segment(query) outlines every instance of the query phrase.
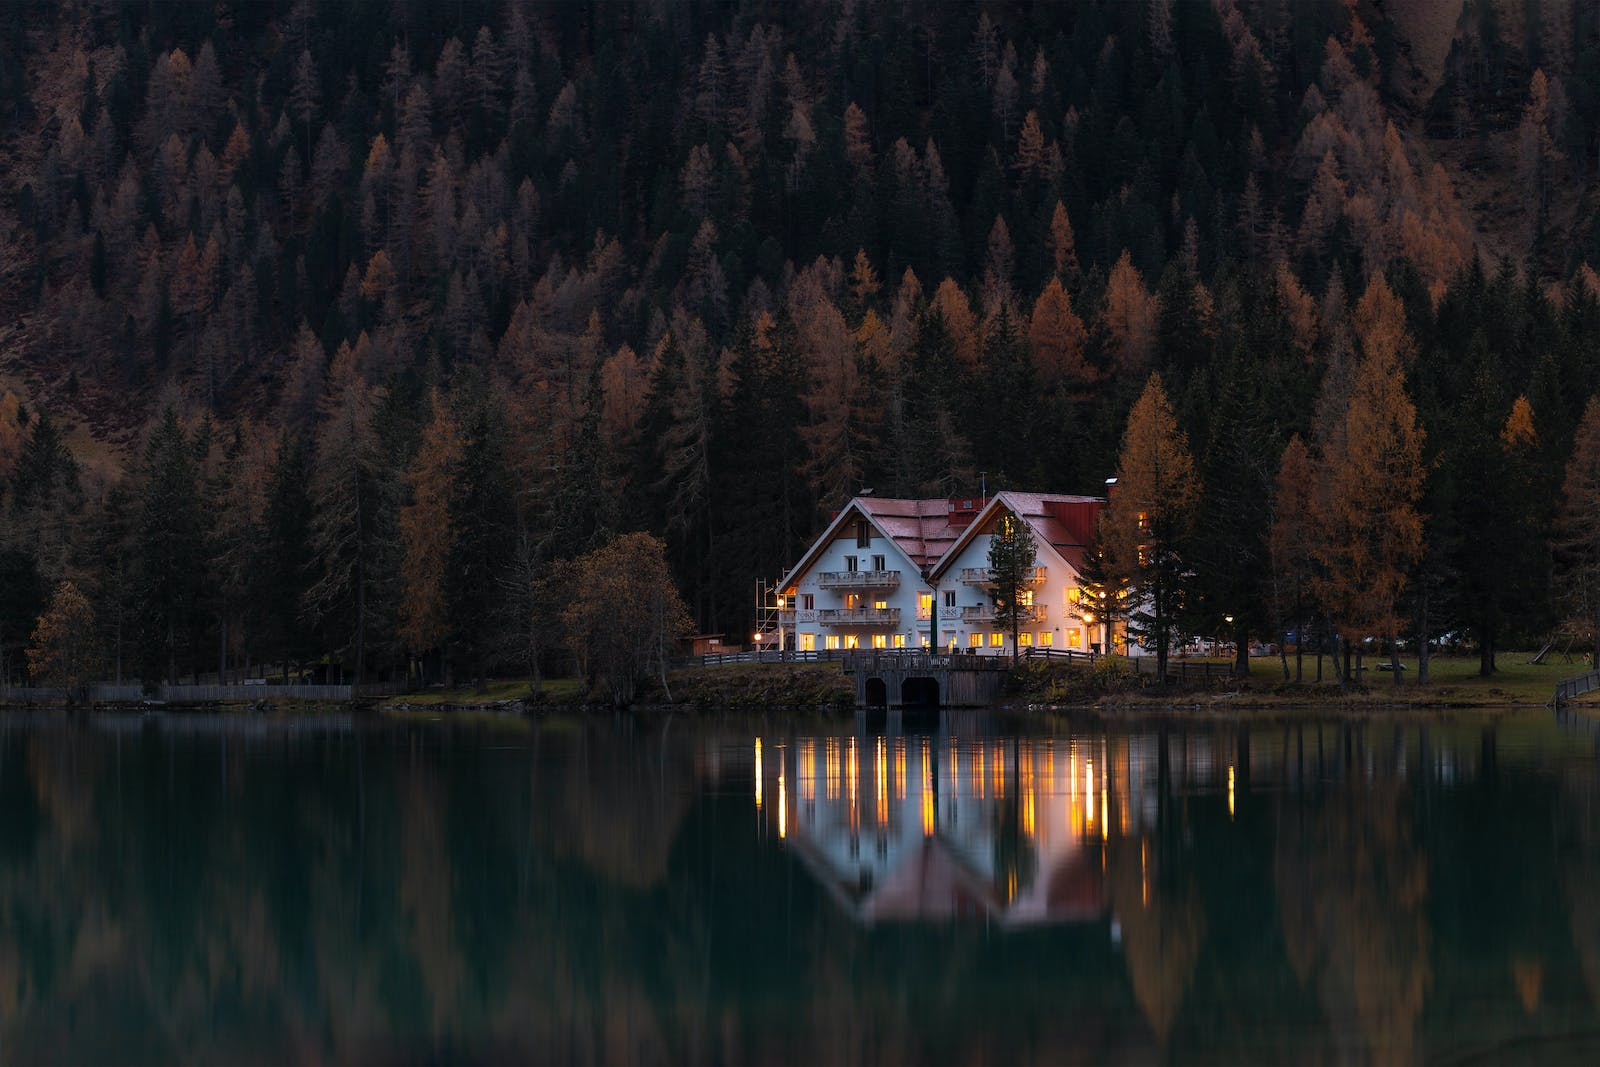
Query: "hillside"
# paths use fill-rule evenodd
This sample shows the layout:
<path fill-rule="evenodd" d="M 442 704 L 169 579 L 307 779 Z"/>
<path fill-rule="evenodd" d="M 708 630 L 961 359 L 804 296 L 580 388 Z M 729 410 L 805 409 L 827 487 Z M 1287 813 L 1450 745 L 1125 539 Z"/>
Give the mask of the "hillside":
<path fill-rule="evenodd" d="M 388 535 L 372 564 L 392 576 L 379 644 L 401 659 L 402 512 L 420 506 L 430 426 L 492 408 L 514 535 L 533 561 L 566 558 L 622 529 L 661 533 L 700 627 L 742 632 L 753 578 L 778 574 L 830 510 L 859 490 L 927 495 L 988 484 L 1092 492 L 1115 467 L 1125 416 L 1152 370 L 1164 378 L 1197 454 L 1220 471 L 1239 425 L 1261 453 L 1260 495 L 1287 440 L 1337 408 L 1371 327 L 1357 301 L 1403 309 L 1408 388 L 1445 461 L 1470 368 L 1494 362 L 1496 424 L 1517 396 L 1532 396 L 1553 487 L 1597 370 L 1579 350 L 1597 247 L 1600 24 L 1585 4 L 1166 1 L 1073 4 L 661 3 L 83 3 L 0 7 L 0 398 L 0 478 L 7 549 L 41 589 L 68 575 L 104 586 L 106 509 L 148 489 L 161 418 L 171 410 L 202 479 L 258 530 L 292 453 L 310 483 L 344 440 L 369 449 Z M 252 624 L 212 605 L 195 647 L 242 639 Z M 242 604 L 246 561 L 211 546 Z"/>

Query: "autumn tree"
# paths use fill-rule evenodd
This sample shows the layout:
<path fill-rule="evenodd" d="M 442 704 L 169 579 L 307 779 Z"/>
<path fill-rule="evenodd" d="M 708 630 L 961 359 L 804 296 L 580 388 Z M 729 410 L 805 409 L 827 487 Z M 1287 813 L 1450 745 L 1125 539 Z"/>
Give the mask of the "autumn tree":
<path fill-rule="evenodd" d="M 1117 481 L 1101 520 L 1101 535 L 1117 569 L 1129 574 L 1134 605 L 1129 628 L 1155 644 L 1158 676 L 1164 678 L 1173 629 L 1184 601 L 1187 552 L 1199 501 L 1200 486 L 1185 434 L 1178 426 L 1159 374 L 1152 373 L 1128 418 L 1117 468 Z"/>
<path fill-rule="evenodd" d="M 446 604 L 446 567 L 453 543 L 452 498 L 459 472 L 463 446 L 460 429 L 448 405 L 436 390 L 431 399 L 432 418 L 423 432 L 421 443 L 406 479 L 410 492 L 410 501 L 399 509 L 399 528 L 402 550 L 399 634 L 408 649 L 419 656 L 442 647 L 448 636 Z"/>
<path fill-rule="evenodd" d="M 57 685 L 66 690 L 69 701 L 82 702 L 87 699 L 89 687 L 96 677 L 99 660 L 99 645 L 94 612 L 89 602 L 72 582 L 64 581 L 56 587 L 47 610 L 40 618 L 32 634 L 32 643 L 28 651 L 29 673 L 35 681 Z"/>
<path fill-rule="evenodd" d="M 1357 368 L 1337 449 L 1325 454 L 1325 488 L 1318 510 L 1318 598 L 1334 618 L 1346 642 L 1373 635 L 1390 641 L 1395 684 L 1401 681 L 1395 644 L 1400 628 L 1400 599 L 1407 583 L 1409 570 L 1423 550 L 1423 522 L 1418 506 L 1426 474 L 1422 453 L 1425 438 L 1406 390 L 1399 345 L 1373 343 Z"/>
<path fill-rule="evenodd" d="M 664 543 L 649 534 L 639 533 L 625 535 L 571 562 L 558 580 L 566 592 L 566 605 L 561 614 L 567 643 L 591 685 L 603 685 L 614 704 L 632 704 L 647 679 L 657 679 L 667 701 L 671 699 L 665 670 L 674 640 L 692 630 L 692 621 L 667 568 Z"/>

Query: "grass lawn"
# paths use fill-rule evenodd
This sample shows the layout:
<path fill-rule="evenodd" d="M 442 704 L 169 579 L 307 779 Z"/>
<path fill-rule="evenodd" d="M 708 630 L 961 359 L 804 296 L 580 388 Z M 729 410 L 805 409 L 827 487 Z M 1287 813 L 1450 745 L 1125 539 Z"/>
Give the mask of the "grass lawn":
<path fill-rule="evenodd" d="M 1458 704 L 1548 704 L 1558 681 L 1588 672 L 1588 664 L 1577 656 L 1568 664 L 1560 654 L 1551 654 L 1541 666 L 1529 664 L 1533 651 L 1507 651 L 1496 656 L 1497 672 L 1489 677 L 1480 677 L 1478 656 L 1431 656 L 1429 684 L 1418 685 L 1416 656 L 1402 656 L 1402 684 L 1396 688 L 1391 673 L 1377 668 L 1388 665 L 1387 658 L 1365 657 L 1362 675 L 1367 691 L 1373 698 L 1415 702 Z M 1259 686 L 1271 686 L 1286 692 L 1315 687 L 1316 656 L 1307 655 L 1304 662 L 1305 684 L 1284 686 L 1279 657 L 1256 657 L 1251 660 L 1251 680 Z M 1323 657 L 1323 688 L 1337 689 L 1330 657 Z M 1288 659 L 1291 676 L 1296 664 L 1292 654 Z"/>

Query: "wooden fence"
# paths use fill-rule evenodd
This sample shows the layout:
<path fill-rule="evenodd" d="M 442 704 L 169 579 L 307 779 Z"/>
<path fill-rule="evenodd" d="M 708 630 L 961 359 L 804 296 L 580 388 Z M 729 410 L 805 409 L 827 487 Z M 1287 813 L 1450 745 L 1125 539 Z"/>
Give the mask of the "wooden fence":
<path fill-rule="evenodd" d="M 1573 699 L 1586 693 L 1600 689 L 1600 671 L 1594 671 L 1558 682 L 1555 687 L 1554 704 L 1558 707 L 1563 701 Z"/>

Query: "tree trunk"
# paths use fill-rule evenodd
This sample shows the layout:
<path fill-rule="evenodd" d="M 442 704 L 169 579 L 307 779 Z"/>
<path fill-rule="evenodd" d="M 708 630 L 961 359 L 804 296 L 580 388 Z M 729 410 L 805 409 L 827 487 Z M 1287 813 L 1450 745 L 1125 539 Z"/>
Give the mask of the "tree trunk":
<path fill-rule="evenodd" d="M 1426 581 L 1424 581 L 1420 592 L 1418 638 L 1418 685 L 1424 685 L 1429 682 L 1430 662 L 1430 651 L 1428 616 L 1428 594 Z"/>
<path fill-rule="evenodd" d="M 1398 688 L 1402 683 L 1397 634 L 1391 634 L 1390 641 L 1390 661 L 1394 684 Z"/>
<path fill-rule="evenodd" d="M 1493 628 L 1485 627 L 1480 631 L 1479 652 L 1479 676 L 1488 677 L 1495 673 L 1496 669 L 1495 658 L 1495 642 Z"/>

